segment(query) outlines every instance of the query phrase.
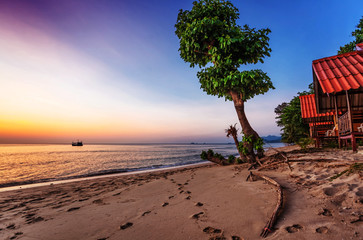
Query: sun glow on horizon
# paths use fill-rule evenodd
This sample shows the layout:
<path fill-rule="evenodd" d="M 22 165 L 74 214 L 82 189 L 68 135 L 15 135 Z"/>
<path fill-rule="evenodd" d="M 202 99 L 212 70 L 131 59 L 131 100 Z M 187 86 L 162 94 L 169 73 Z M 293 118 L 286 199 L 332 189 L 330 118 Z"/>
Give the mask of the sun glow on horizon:
<path fill-rule="evenodd" d="M 192 1 L 159 1 L 152 2 L 143 0 L 123 1 L 112 0 L 106 1 L 49 1 L 45 0 L 29 1 L 0 1 L 0 143 L 69 142 L 78 138 L 86 142 L 120 142 L 230 142 L 224 131 L 230 124 L 239 123 L 233 104 L 206 94 L 200 87 L 197 76 L 198 67 L 193 69 L 179 57 L 179 43 L 174 26 L 179 9 L 191 9 Z M 248 24 L 259 29 L 267 27 L 272 30 L 270 37 L 271 56 L 262 64 L 241 67 L 241 69 L 258 68 L 267 73 L 277 89 L 255 97 L 247 102 L 245 108 L 248 119 L 253 128 L 262 136 L 279 135 L 280 130 L 276 123 L 274 108 L 283 102 L 287 102 L 299 92 L 306 90 L 311 81 L 311 60 L 333 55 L 339 47 L 351 41 L 350 33 L 362 15 L 360 9 L 352 6 L 359 4 L 358 0 L 351 4 L 336 1 L 328 5 L 322 2 L 305 1 L 297 3 L 288 1 L 279 4 L 268 2 L 262 5 L 256 1 L 232 1 L 241 13 L 238 25 Z M 342 14 L 333 19 L 328 17 L 338 11 Z"/>
<path fill-rule="evenodd" d="M 62 42 L 46 31 L 41 31 L 23 23 L 14 23 L 20 28 L 14 29 L 6 26 L 0 29 L 0 34 L 7 37 L 0 40 L 0 51 L 5 54 L 0 56 L 0 79 L 3 79 L 0 91 L 0 107 L 2 111 L 0 122 L 0 140 L 6 141 L 10 139 L 72 139 L 76 138 L 91 139 L 102 139 L 106 141 L 125 141 L 129 139 L 143 141 L 149 141 L 163 139 L 193 136 L 206 136 L 219 131 L 209 131 L 217 122 L 225 121 L 223 116 L 215 115 L 215 110 L 224 108 L 225 103 L 221 102 L 213 106 L 208 106 L 208 103 L 196 104 L 192 101 L 181 103 L 176 103 L 159 100 L 156 104 L 148 99 L 148 90 L 141 87 L 136 83 L 132 86 L 132 81 L 119 72 L 115 72 L 102 62 L 83 53 L 73 47 Z"/>

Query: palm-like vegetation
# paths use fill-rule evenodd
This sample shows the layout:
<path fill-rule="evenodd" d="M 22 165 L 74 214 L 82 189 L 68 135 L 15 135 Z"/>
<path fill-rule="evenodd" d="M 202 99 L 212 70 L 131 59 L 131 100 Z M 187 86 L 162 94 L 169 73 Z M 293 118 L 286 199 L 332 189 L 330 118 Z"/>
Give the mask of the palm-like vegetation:
<path fill-rule="evenodd" d="M 239 150 L 239 144 L 240 144 L 238 140 L 238 129 L 236 127 L 237 123 L 233 124 L 235 125 L 230 125 L 229 128 L 225 129 L 226 136 L 228 137 L 228 138 L 232 136 L 232 137 L 234 140 L 236 147 L 239 152 L 239 154 L 242 160 L 244 158 L 242 153 Z"/>

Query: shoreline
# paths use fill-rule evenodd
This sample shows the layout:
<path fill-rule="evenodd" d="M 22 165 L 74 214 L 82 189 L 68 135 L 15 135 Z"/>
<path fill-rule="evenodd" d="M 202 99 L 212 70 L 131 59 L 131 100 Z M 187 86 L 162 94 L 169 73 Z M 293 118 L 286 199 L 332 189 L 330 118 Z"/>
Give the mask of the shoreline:
<path fill-rule="evenodd" d="M 146 173 L 150 173 L 154 172 L 163 171 L 177 170 L 180 168 L 187 168 L 198 167 L 199 165 L 203 165 L 214 164 L 212 163 L 207 161 L 205 162 L 201 162 L 183 165 L 174 166 L 168 167 L 162 167 L 154 169 L 149 169 L 132 171 L 128 171 L 116 173 L 108 173 L 85 177 L 79 177 L 69 178 L 61 180 L 45 181 L 37 182 L 26 184 L 15 185 L 3 187 L 0 187 L 0 193 L 10 191 L 38 187 L 54 185 L 59 184 L 76 182 L 96 179 L 103 178 L 123 176 L 134 175 Z"/>
<path fill-rule="evenodd" d="M 99 170 L 95 169 L 95 171 L 86 174 L 82 174 L 71 176 L 61 176 L 57 178 L 48 177 L 40 179 L 30 180 L 16 181 L 6 182 L 0 184 L 0 192 L 7 191 L 15 189 L 28 188 L 34 186 L 34 187 L 47 185 L 50 184 L 57 184 L 65 182 L 80 181 L 84 179 L 88 179 L 106 176 L 116 176 L 124 174 L 130 174 L 142 172 L 163 170 L 164 169 L 169 169 L 187 166 L 191 165 L 195 165 L 208 163 L 208 161 L 200 159 L 198 160 L 195 159 L 181 164 L 179 163 L 174 164 L 156 165 L 145 167 L 126 168 L 120 169 L 115 168 L 111 169 Z M 27 145 L 67 145 L 65 144 L 7 144 L 10 145 L 18 146 Z M 270 143 L 265 143 L 266 147 L 265 150 L 267 150 L 271 147 Z M 108 144 L 111 145 L 141 145 L 139 144 Z M 176 144 L 179 145 L 204 145 L 202 144 Z M 158 144 L 161 145 L 175 145 L 173 142 L 168 144 Z M 229 145 L 231 144 L 220 143 L 214 145 Z M 157 144 L 143 144 L 146 145 L 159 145 Z M 90 144 L 93 145 L 100 145 L 98 144 Z"/>

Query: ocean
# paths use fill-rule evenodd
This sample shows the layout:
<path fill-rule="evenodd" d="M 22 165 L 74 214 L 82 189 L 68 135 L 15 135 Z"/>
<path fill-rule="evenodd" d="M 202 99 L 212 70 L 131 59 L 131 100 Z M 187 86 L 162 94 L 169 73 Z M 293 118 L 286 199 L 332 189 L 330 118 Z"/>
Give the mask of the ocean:
<path fill-rule="evenodd" d="M 237 156 L 238 154 L 234 144 L 111 144 L 107 145 L 89 144 L 79 147 L 69 145 L 61 144 L 0 144 L 0 188 L 19 185 L 62 180 L 94 176 L 126 172 L 138 171 L 178 166 L 193 164 L 203 162 L 200 158 L 201 151 L 210 149 L 225 156 L 233 155 Z M 281 143 L 274 143 L 267 146 L 278 147 L 284 145 Z"/>

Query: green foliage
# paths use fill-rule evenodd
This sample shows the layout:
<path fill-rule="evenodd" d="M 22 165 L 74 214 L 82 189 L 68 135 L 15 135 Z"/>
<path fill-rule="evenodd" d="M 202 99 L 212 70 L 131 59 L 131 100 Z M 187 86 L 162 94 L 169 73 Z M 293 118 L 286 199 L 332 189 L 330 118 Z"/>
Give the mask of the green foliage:
<path fill-rule="evenodd" d="M 276 122 L 279 127 L 281 127 L 282 134 L 282 141 L 286 143 L 299 143 L 301 139 L 307 138 L 309 135 L 309 128 L 308 124 L 304 123 L 301 115 L 301 111 L 300 102 L 299 96 L 313 94 L 313 86 L 311 83 L 309 86 L 309 91 L 305 91 L 297 94 L 300 95 L 295 97 L 288 103 L 283 103 L 279 105 L 275 108 L 276 117 L 277 121 Z"/>
<path fill-rule="evenodd" d="M 242 139 L 242 141 L 248 143 L 252 143 L 253 137 L 252 135 L 248 136 L 246 136 L 244 135 Z"/>
<path fill-rule="evenodd" d="M 208 160 L 208 157 L 213 157 L 214 155 L 214 153 L 212 149 L 208 149 L 208 151 L 202 151 L 201 156 L 200 154 L 201 159 L 206 160 Z"/>
<path fill-rule="evenodd" d="M 235 163 L 238 164 L 247 163 L 247 160 L 246 159 L 236 158 L 235 159 Z"/>
<path fill-rule="evenodd" d="M 254 149 L 257 151 L 264 151 L 263 147 L 264 143 L 263 139 L 262 138 L 258 138 L 254 143 Z"/>
<path fill-rule="evenodd" d="M 200 156 L 202 160 L 207 160 L 208 159 L 208 155 L 206 151 L 202 151 L 201 155 Z"/>
<path fill-rule="evenodd" d="M 298 140 L 296 143 L 297 144 L 301 147 L 301 149 L 305 150 L 308 146 L 309 145 L 313 143 L 313 139 L 312 139 L 309 137 L 303 137 L 299 139 Z"/>
<path fill-rule="evenodd" d="M 351 34 L 355 39 L 355 40 L 343 46 L 341 46 L 339 52 L 338 50 L 338 54 L 341 54 L 349 52 L 355 51 L 356 44 L 361 43 L 363 42 L 363 17 L 362 17 L 359 22 L 360 23 L 356 26 L 356 30 L 351 33 L 353 34 Z"/>
<path fill-rule="evenodd" d="M 247 147 L 244 146 L 244 141 L 240 141 L 242 142 L 239 142 L 238 149 L 239 152 L 243 154 L 241 155 L 247 156 L 249 151 L 248 151 Z"/>
<path fill-rule="evenodd" d="M 242 159 L 238 158 L 236 158 L 236 163 L 238 164 L 242 164 L 243 163 Z"/>
<path fill-rule="evenodd" d="M 208 158 L 213 157 L 215 157 L 221 160 L 225 159 L 224 158 L 221 154 L 217 153 L 213 153 L 215 152 L 211 149 L 208 149 L 208 151 L 202 151 L 201 156 L 200 154 L 201 159 L 206 160 L 208 160 Z"/>
<path fill-rule="evenodd" d="M 213 156 L 214 156 L 214 153 L 212 149 L 208 149 L 207 154 Z"/>
<path fill-rule="evenodd" d="M 239 17 L 239 12 L 237 8 L 233 6 L 231 2 L 226 0 L 201 0 L 193 2 L 193 6 L 191 10 L 180 10 L 178 15 L 175 32 L 180 40 L 180 46 L 179 50 L 181 58 L 186 62 L 189 62 L 191 67 L 199 66 L 201 69 L 197 75 L 201 84 L 201 88 L 208 94 L 223 97 L 227 100 L 231 100 L 230 92 L 233 91 L 242 94 L 243 102 L 259 94 L 263 94 L 271 88 L 275 88 L 267 74 L 260 70 L 240 71 L 238 69 L 241 65 L 250 64 L 263 63 L 264 57 L 270 56 L 271 50 L 268 43 L 270 30 L 266 28 L 257 30 L 246 25 L 242 27 L 236 24 L 236 21 Z"/>
<path fill-rule="evenodd" d="M 208 94 L 220 97 L 225 97 L 226 100 L 232 100 L 230 95 L 230 91 L 242 93 L 241 95 L 244 102 L 252 98 L 256 95 L 263 94 L 267 92 L 270 88 L 274 88 L 272 83 L 269 77 L 262 70 L 258 70 L 240 71 L 236 69 L 229 69 L 229 66 L 216 65 L 203 69 L 197 73 L 198 78 L 201 84 L 201 88 Z"/>
<path fill-rule="evenodd" d="M 253 149 L 257 151 L 263 151 L 263 145 L 264 143 L 262 138 L 258 138 L 257 140 L 253 141 L 253 135 L 249 135 L 251 136 L 244 136 L 243 135 L 242 140 L 239 144 L 238 149 L 243 155 L 247 156 L 249 152 L 247 147 L 244 145 L 249 144 L 253 143 Z"/>
<path fill-rule="evenodd" d="M 223 160 L 224 158 L 221 154 L 217 153 L 215 153 L 214 157 L 218 158 L 219 160 Z"/>
<path fill-rule="evenodd" d="M 233 155 L 229 155 L 228 157 L 228 161 L 231 165 L 232 164 L 236 161 L 236 157 Z"/>

